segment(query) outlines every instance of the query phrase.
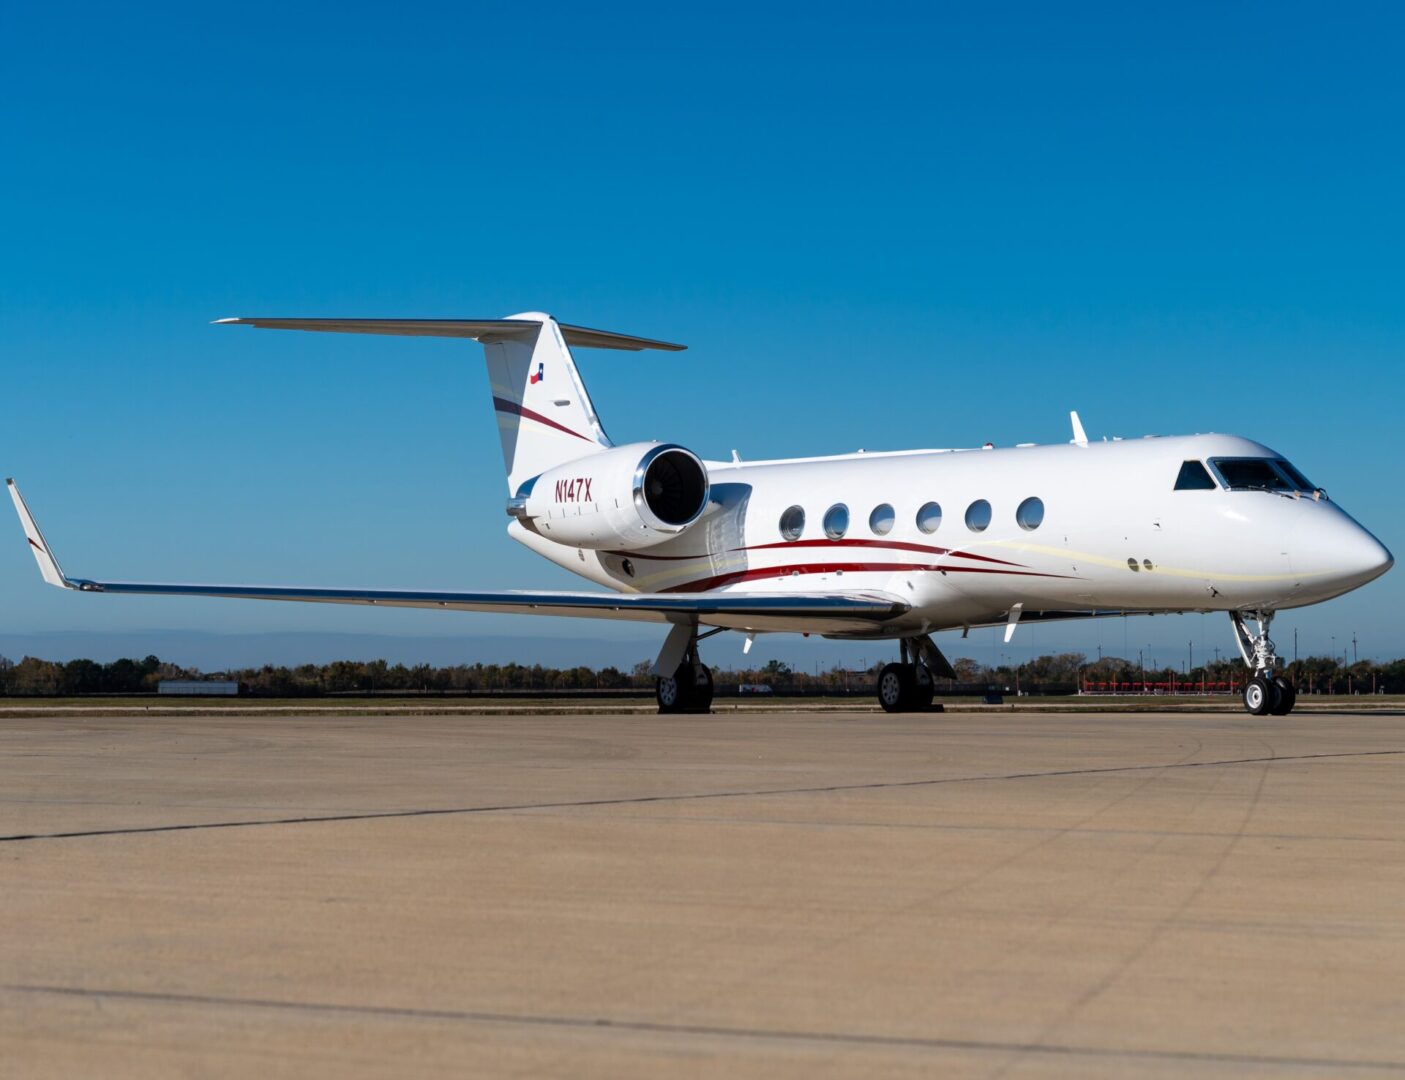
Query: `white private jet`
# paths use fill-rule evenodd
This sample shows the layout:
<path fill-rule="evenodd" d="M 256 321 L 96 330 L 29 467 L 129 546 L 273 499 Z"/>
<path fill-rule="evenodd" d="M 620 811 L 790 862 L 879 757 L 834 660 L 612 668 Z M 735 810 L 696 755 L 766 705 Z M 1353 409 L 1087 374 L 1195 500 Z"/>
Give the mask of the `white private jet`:
<path fill-rule="evenodd" d="M 727 629 L 745 634 L 795 632 L 852 640 L 894 640 L 900 657 L 879 673 L 877 697 L 888 712 L 924 708 L 933 697 L 933 677 L 955 677 L 932 632 L 1004 624 L 1007 642 L 1020 622 L 1114 615 L 1227 611 L 1240 652 L 1250 672 L 1243 701 L 1250 714 L 1287 714 L 1296 700 L 1267 632 L 1275 611 L 1326 601 L 1374 580 L 1394 564 L 1390 552 L 1277 452 L 1247 439 L 1217 434 L 1090 442 L 1075 412 L 1070 445 L 867 453 L 766 461 L 706 462 L 684 447 L 659 442 L 612 443 L 593 408 L 569 347 L 682 350 L 683 346 L 557 323 L 550 315 L 532 312 L 494 320 L 234 318 L 218 321 L 261 328 L 477 339 L 484 347 L 507 473 L 509 535 L 535 552 L 613 592 L 456 592 L 95 581 L 65 575 L 13 483 L 9 489 L 45 582 L 84 593 L 205 596 L 622 619 L 671 624 L 653 669 L 660 712 L 707 711 L 712 699 L 712 675 L 699 656 L 699 640 Z"/>

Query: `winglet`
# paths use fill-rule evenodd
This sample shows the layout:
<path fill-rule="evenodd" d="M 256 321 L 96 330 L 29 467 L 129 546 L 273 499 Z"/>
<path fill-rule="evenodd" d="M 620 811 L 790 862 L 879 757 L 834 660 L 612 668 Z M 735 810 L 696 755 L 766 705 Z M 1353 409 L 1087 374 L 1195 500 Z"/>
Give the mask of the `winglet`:
<path fill-rule="evenodd" d="M 1085 431 L 1077 411 L 1071 411 L 1070 416 L 1074 437 L 1070 442 L 1081 447 L 1086 447 L 1088 444 L 1088 439 Z"/>
<path fill-rule="evenodd" d="M 43 579 L 49 584 L 62 588 L 73 589 L 77 588 L 64 574 L 23 499 L 13 479 L 7 479 L 6 483 L 20 519 L 29 545 L 36 559 Z"/>

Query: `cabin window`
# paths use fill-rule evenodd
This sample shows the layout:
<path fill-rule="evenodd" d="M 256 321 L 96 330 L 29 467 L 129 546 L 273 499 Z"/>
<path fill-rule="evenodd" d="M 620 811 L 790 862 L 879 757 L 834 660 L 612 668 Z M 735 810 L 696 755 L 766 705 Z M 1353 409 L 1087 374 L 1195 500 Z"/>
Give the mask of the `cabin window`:
<path fill-rule="evenodd" d="M 965 514 L 965 523 L 972 532 L 982 532 L 990 525 L 992 515 L 990 502 L 980 499 L 971 503 Z"/>
<path fill-rule="evenodd" d="M 935 502 L 928 502 L 917 511 L 916 524 L 920 531 L 926 534 L 934 533 L 941 524 L 942 516 L 941 506 Z"/>
<path fill-rule="evenodd" d="M 1044 517 L 1044 505 L 1039 497 L 1030 497 L 1020 503 L 1016 512 L 1016 520 L 1020 527 L 1027 531 L 1033 531 L 1041 525 Z"/>
<path fill-rule="evenodd" d="M 1173 490 L 1215 490 L 1217 486 L 1204 465 L 1198 460 L 1183 461 Z"/>
<path fill-rule="evenodd" d="M 799 539 L 803 532 L 805 524 L 805 513 L 802 507 L 796 505 L 788 508 L 781 516 L 779 524 L 781 535 L 786 541 L 793 541 Z"/>
<path fill-rule="evenodd" d="M 849 524 L 849 511 L 845 504 L 840 503 L 832 506 L 826 511 L 823 521 L 824 530 L 827 537 L 833 541 L 842 538 L 847 531 Z"/>
<path fill-rule="evenodd" d="M 869 525 L 872 532 L 876 535 L 886 535 L 893 529 L 895 522 L 895 511 L 891 504 L 884 503 L 876 506 L 870 514 Z"/>
<path fill-rule="evenodd" d="M 1244 459 L 1218 458 L 1211 461 L 1228 487 L 1234 490 L 1291 491 L 1293 487 L 1268 459 Z"/>

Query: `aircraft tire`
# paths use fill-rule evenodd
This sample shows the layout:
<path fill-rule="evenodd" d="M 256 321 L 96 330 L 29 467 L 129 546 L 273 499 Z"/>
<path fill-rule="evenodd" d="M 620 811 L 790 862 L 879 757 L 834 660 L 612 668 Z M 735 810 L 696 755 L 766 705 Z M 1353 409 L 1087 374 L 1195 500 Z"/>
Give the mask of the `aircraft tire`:
<path fill-rule="evenodd" d="M 695 682 L 691 689 L 688 711 L 696 713 L 709 713 L 714 695 L 714 683 L 711 671 L 706 665 L 699 664 L 695 677 Z"/>
<path fill-rule="evenodd" d="M 675 676 L 656 677 L 656 698 L 659 714 L 673 714 L 683 711 L 683 704 L 686 694 L 686 685 Z"/>
<path fill-rule="evenodd" d="M 1256 716 L 1266 715 L 1271 712 L 1279 695 L 1273 682 L 1261 675 L 1255 675 L 1246 685 L 1243 692 L 1244 707 L 1249 714 Z"/>
<path fill-rule="evenodd" d="M 911 665 L 912 669 L 913 690 L 910 708 L 919 711 L 930 709 L 935 693 L 935 686 L 930 674 L 926 669 L 918 665 Z"/>
<path fill-rule="evenodd" d="M 877 694 L 880 705 L 886 712 L 893 713 L 907 711 L 913 707 L 915 684 L 915 678 L 910 665 L 894 663 L 885 666 L 881 671 L 877 681 Z"/>
<path fill-rule="evenodd" d="M 1291 712 L 1296 702 L 1296 690 L 1292 683 L 1284 676 L 1277 676 L 1272 680 L 1277 693 L 1277 698 L 1274 706 L 1270 711 L 1272 715 L 1283 716 Z"/>
<path fill-rule="evenodd" d="M 686 662 L 670 677 L 656 678 L 656 700 L 660 714 L 709 713 L 713 698 L 714 686 L 712 674 L 705 664 L 692 669 Z"/>

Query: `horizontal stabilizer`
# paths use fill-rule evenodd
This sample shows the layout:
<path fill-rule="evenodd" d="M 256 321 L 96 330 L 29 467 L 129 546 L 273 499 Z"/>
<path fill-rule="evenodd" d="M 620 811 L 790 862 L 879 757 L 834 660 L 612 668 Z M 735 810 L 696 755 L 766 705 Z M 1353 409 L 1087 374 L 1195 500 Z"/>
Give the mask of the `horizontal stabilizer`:
<path fill-rule="evenodd" d="M 540 321 L 527 319 L 367 319 L 234 317 L 216 320 L 216 324 L 245 325 L 259 328 L 404 336 L 418 336 L 500 340 L 533 334 L 542 325 Z M 683 351 L 687 346 L 645 338 L 559 323 L 565 342 L 573 346 L 635 351 L 645 350 Z"/>

